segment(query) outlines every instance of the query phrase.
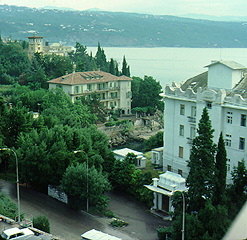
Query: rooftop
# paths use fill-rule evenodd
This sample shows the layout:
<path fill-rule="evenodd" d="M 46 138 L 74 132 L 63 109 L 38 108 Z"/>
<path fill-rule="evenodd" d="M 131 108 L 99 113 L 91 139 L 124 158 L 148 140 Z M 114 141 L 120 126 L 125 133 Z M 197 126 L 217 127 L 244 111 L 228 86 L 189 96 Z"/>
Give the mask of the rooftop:
<path fill-rule="evenodd" d="M 65 75 L 58 78 L 53 79 L 47 82 L 50 83 L 60 84 L 69 85 L 77 85 L 89 83 L 107 82 L 112 81 L 131 81 L 132 79 L 126 76 L 120 76 L 120 77 L 101 71 L 90 71 L 86 72 L 76 72 Z"/>
<path fill-rule="evenodd" d="M 246 69 L 246 67 L 245 66 L 234 61 L 212 61 L 212 63 L 204 67 L 209 67 L 217 64 L 221 64 L 226 66 L 234 70 L 241 69 Z"/>
<path fill-rule="evenodd" d="M 143 153 L 141 152 L 136 151 L 128 148 L 124 148 L 122 149 L 114 150 L 114 152 L 113 150 L 114 154 L 121 155 L 121 156 L 125 156 L 129 153 L 132 153 L 136 155 L 136 156 L 143 155 Z"/>

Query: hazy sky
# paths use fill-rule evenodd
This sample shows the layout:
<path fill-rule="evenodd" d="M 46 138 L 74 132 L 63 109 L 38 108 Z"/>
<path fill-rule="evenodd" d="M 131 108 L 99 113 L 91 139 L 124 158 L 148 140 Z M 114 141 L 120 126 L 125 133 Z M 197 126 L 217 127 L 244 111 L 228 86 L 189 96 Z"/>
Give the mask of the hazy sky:
<path fill-rule="evenodd" d="M 165 15 L 182 15 L 190 13 L 194 13 L 210 15 L 221 16 L 247 16 L 247 7 L 246 0 L 179 0 L 0 0 L 0 4 L 16 5 L 20 6 L 35 7 L 51 6 L 62 7 L 68 7 L 73 8 L 79 10 L 85 10 L 91 8 L 98 8 L 102 10 L 113 11 L 135 12 L 142 13 L 147 13 Z"/>

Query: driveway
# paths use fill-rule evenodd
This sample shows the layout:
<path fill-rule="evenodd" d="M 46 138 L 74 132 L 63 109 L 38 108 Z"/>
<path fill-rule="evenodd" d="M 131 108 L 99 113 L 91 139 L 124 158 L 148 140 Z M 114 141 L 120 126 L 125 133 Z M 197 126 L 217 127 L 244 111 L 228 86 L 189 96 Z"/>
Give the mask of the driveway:
<path fill-rule="evenodd" d="M 77 240 L 81 239 L 80 235 L 85 232 L 93 228 L 122 238 L 124 240 L 158 240 L 156 229 L 160 226 L 170 225 L 170 222 L 167 222 L 151 214 L 145 206 L 123 195 L 109 194 L 110 200 L 109 209 L 116 214 L 117 214 L 120 219 L 129 223 L 129 225 L 121 229 L 115 229 L 109 226 L 109 219 L 92 216 L 84 212 L 77 212 L 71 209 L 65 204 L 58 201 L 46 195 L 24 187 L 20 187 L 20 192 L 21 212 L 34 216 L 43 215 L 47 216 L 50 222 L 51 229 L 51 233 L 64 239 L 65 240 Z M 0 192 L 6 192 L 12 199 L 16 201 L 16 188 L 15 184 L 0 180 Z"/>

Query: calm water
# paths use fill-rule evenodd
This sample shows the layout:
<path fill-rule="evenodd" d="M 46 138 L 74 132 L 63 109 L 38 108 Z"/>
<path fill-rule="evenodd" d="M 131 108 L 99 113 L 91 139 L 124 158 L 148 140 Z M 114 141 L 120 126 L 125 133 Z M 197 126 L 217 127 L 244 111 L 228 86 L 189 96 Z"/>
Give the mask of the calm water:
<path fill-rule="evenodd" d="M 108 59 L 113 58 L 119 62 L 119 66 L 122 67 L 122 59 L 125 54 L 127 62 L 130 66 L 131 76 L 137 76 L 142 78 L 146 75 L 151 76 L 161 83 L 162 87 L 165 87 L 165 85 L 174 81 L 179 83 L 188 79 L 207 70 L 208 69 L 203 67 L 207 65 L 213 60 L 233 60 L 247 67 L 247 49 L 242 49 L 230 48 L 225 49 L 209 48 L 115 48 L 103 47 L 103 48 Z M 93 55 L 95 55 L 97 48 L 88 47 L 88 52 L 92 51 Z"/>

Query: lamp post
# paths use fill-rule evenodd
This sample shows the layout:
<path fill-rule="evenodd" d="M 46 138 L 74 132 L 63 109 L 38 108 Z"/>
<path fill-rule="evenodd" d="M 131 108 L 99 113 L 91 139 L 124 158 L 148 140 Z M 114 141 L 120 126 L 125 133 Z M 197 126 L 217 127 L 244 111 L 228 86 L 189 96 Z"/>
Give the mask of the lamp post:
<path fill-rule="evenodd" d="M 88 198 L 89 196 L 88 181 L 88 157 L 85 151 L 83 150 L 75 150 L 74 153 L 83 152 L 85 153 L 87 161 L 86 162 L 86 171 L 87 173 L 86 178 L 87 176 L 86 183 L 86 189 L 87 193 L 86 204 L 86 209 L 88 213 L 89 207 L 89 202 Z"/>
<path fill-rule="evenodd" d="M 18 224 L 20 224 L 20 198 L 19 183 L 19 178 L 18 163 L 17 155 L 15 151 L 9 148 L 1 148 L 0 151 L 12 151 L 14 153 L 16 161 L 16 176 L 17 192 L 17 198 L 18 214 Z"/>
<path fill-rule="evenodd" d="M 174 192 L 173 190 L 173 194 L 176 192 L 180 192 L 182 194 L 183 202 L 183 208 L 182 223 L 182 231 L 181 229 L 182 235 L 182 240 L 184 240 L 185 226 L 185 199 L 183 191 L 179 190 L 175 190 Z"/>

